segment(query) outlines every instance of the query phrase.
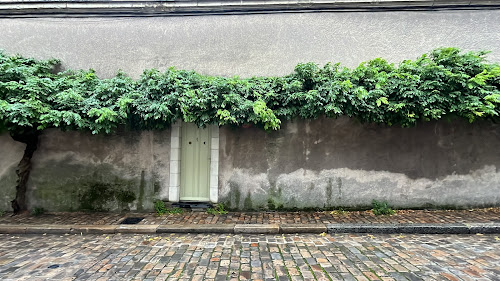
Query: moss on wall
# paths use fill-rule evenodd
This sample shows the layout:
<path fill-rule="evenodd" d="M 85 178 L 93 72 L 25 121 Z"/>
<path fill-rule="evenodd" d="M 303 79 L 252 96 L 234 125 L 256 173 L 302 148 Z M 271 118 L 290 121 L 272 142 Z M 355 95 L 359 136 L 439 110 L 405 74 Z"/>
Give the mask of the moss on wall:
<path fill-rule="evenodd" d="M 133 186 L 116 183 L 90 182 L 83 185 L 87 187 L 79 196 L 79 202 L 80 204 L 79 209 L 83 210 L 100 211 L 108 211 L 107 206 L 113 203 L 119 204 L 121 210 L 129 210 L 128 204 L 136 200 L 136 196 L 134 192 L 129 189 Z"/>
<path fill-rule="evenodd" d="M 32 178 L 29 200 L 30 207 L 41 207 L 50 211 L 75 211 L 79 210 L 96 211 L 153 210 L 152 202 L 157 195 L 154 191 L 154 179 L 145 171 L 137 171 L 133 177 L 130 171 L 126 172 L 112 165 L 104 164 L 99 165 L 66 163 L 59 161 L 42 168 L 37 169 Z"/>

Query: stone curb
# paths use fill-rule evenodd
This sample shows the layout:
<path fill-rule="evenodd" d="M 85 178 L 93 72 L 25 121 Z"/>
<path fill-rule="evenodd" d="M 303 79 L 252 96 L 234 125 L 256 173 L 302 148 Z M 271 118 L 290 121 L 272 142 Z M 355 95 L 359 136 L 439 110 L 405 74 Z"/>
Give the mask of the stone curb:
<path fill-rule="evenodd" d="M 234 233 L 235 224 L 215 224 L 211 225 L 195 224 L 187 225 L 174 224 L 170 225 L 160 225 L 155 232 L 160 233 Z"/>
<path fill-rule="evenodd" d="M 130 225 L 122 224 L 124 225 L 119 225 L 115 228 L 116 233 L 127 233 L 146 234 L 155 234 L 159 225 Z"/>
<path fill-rule="evenodd" d="M 500 223 L 457 223 L 455 224 L 328 224 L 327 227 L 328 233 L 375 233 L 392 234 L 396 233 L 419 234 L 475 234 L 479 233 L 486 234 L 500 234 Z"/>
<path fill-rule="evenodd" d="M 0 225 L 0 233 L 5 234 L 25 234 L 26 232 L 26 226 L 18 225 Z"/>
<path fill-rule="evenodd" d="M 234 228 L 234 233 L 237 234 L 276 234 L 280 233 L 280 226 L 277 224 L 236 224 Z"/>
<path fill-rule="evenodd" d="M 71 225 L 35 225 L 31 226 L 27 226 L 26 229 L 25 233 L 28 234 L 66 234 L 71 232 Z"/>
<path fill-rule="evenodd" d="M 286 234 L 303 233 L 326 233 L 327 231 L 327 226 L 323 224 L 283 224 L 281 225 L 280 226 L 280 233 Z"/>
<path fill-rule="evenodd" d="M 112 234 L 116 233 L 116 228 L 119 226 L 115 225 L 74 225 L 71 230 L 72 235 L 73 234 Z"/>
<path fill-rule="evenodd" d="M 167 225 L 0 225 L 0 234 L 111 234 L 116 233 L 139 234 L 174 233 L 223 233 L 246 234 L 280 234 L 309 233 L 313 234 L 322 233 L 374 233 L 393 234 L 397 233 L 418 234 L 500 234 L 500 223 L 467 223 L 445 224 L 354 224 L 349 224 L 244 224 L 191 224 L 183 225 L 179 224 Z"/>

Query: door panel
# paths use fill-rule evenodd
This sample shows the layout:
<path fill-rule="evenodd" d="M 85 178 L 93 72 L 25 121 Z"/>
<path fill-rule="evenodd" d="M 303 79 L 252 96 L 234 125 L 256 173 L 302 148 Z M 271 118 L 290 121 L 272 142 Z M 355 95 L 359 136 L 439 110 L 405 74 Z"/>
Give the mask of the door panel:
<path fill-rule="evenodd" d="M 209 201 L 210 159 L 210 132 L 209 128 L 202 129 L 191 123 L 183 123 L 181 129 L 181 165 L 180 200 L 187 201 Z"/>

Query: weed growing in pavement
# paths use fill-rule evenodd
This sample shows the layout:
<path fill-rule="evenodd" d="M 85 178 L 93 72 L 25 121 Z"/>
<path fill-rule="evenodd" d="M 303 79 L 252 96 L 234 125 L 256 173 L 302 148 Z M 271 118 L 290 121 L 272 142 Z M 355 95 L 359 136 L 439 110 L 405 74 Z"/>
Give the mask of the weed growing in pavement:
<path fill-rule="evenodd" d="M 160 216 L 165 214 L 167 213 L 167 209 L 163 201 L 159 200 L 156 200 L 154 203 L 154 207 L 157 214 L 158 215 Z"/>
<path fill-rule="evenodd" d="M 181 214 L 185 211 L 181 208 L 177 207 L 170 209 L 166 207 L 164 202 L 161 200 L 156 200 L 154 203 L 154 207 L 156 212 L 158 216 L 161 216 L 167 214 Z"/>
<path fill-rule="evenodd" d="M 381 201 L 373 200 L 372 203 L 373 208 L 372 209 L 373 214 L 378 215 L 392 215 L 396 213 L 393 209 L 389 207 L 387 202 L 385 201 Z"/>
<path fill-rule="evenodd" d="M 228 212 L 225 208 L 224 204 L 220 203 L 222 204 L 218 204 L 215 208 L 208 208 L 206 212 L 212 215 L 216 215 L 227 214 Z"/>

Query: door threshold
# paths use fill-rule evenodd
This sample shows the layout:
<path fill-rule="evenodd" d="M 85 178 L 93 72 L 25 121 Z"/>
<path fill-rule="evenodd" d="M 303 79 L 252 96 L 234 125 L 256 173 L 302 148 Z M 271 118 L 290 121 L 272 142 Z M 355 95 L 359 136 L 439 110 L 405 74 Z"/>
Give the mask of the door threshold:
<path fill-rule="evenodd" d="M 173 207 L 186 208 L 188 208 L 192 210 L 204 210 L 209 208 L 213 208 L 213 206 L 210 202 L 190 201 L 181 201 L 172 204 Z"/>

